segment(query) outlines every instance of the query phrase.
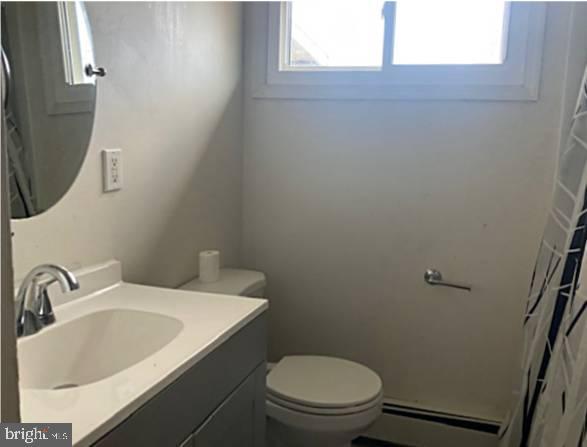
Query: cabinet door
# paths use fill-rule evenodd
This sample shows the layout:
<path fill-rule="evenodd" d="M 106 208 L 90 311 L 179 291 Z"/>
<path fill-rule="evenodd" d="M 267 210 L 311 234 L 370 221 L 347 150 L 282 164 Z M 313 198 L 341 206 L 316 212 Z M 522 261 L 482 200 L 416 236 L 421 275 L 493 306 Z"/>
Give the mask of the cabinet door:
<path fill-rule="evenodd" d="M 262 314 L 256 318 L 214 350 L 208 354 L 127 418 L 96 442 L 92 447 L 179 447 L 187 437 L 203 424 L 246 379 L 251 373 L 258 376 L 257 371 L 264 367 L 266 338 L 266 316 Z M 261 427 L 264 422 L 264 397 L 258 392 L 261 401 L 256 407 L 258 411 L 257 422 L 255 431 L 262 431 Z M 264 385 L 264 381 L 258 380 L 259 391 Z M 262 446 L 261 441 L 255 441 L 255 447 Z"/>
<path fill-rule="evenodd" d="M 259 382 L 265 379 L 263 369 L 259 368 L 256 372 L 252 374 L 223 402 L 194 434 L 194 447 L 259 447 L 264 445 L 264 424 L 259 424 L 259 414 L 263 414 L 264 420 L 264 405 L 265 399 L 264 386 L 259 386 Z"/>

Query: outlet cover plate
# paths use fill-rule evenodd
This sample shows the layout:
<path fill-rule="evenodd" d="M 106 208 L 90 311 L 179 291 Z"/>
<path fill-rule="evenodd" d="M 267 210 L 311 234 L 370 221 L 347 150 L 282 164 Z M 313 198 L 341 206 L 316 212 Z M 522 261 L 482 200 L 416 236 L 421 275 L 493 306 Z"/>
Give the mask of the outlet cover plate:
<path fill-rule="evenodd" d="M 109 192 L 119 190 L 122 188 L 123 183 L 122 149 L 104 149 L 102 152 L 103 185 L 103 192 Z"/>

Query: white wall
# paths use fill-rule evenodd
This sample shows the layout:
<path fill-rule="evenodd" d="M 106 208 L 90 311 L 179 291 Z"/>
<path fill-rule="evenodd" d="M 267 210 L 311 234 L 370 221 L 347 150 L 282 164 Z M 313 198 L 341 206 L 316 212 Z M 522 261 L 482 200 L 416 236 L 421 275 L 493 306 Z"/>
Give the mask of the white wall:
<path fill-rule="evenodd" d="M 368 364 L 384 377 L 386 397 L 453 412 L 500 419 L 508 408 L 513 377 L 517 374 L 521 336 L 520 319 L 533 262 L 546 218 L 558 149 L 569 5 L 549 5 L 540 100 L 533 102 L 364 101 L 253 100 L 249 86 L 245 91 L 244 210 L 244 257 L 246 266 L 267 272 L 270 306 L 270 357 L 276 359 L 287 353 L 310 353 L 342 356 Z M 251 37 L 265 26 L 260 4 L 246 9 L 245 77 L 250 77 L 252 67 L 246 63 L 252 59 Z M 448 279 L 472 283 L 473 293 L 426 286 L 422 274 L 427 267 L 438 267 Z"/>
<path fill-rule="evenodd" d="M 13 221 L 15 276 L 20 279 L 31 267 L 42 262 L 56 262 L 75 268 L 113 258 L 121 259 L 125 280 L 173 287 L 197 274 L 197 251 L 212 247 L 220 249 L 227 264 L 237 264 L 240 258 L 241 216 L 241 138 L 242 124 L 241 77 L 242 17 L 240 5 L 235 3 L 91 3 L 87 4 L 95 38 L 96 61 L 107 68 L 108 76 L 99 82 L 95 125 L 90 147 L 80 174 L 65 198 L 47 212 L 29 220 Z M 122 147 L 124 160 L 124 189 L 118 193 L 102 194 L 100 149 Z"/>

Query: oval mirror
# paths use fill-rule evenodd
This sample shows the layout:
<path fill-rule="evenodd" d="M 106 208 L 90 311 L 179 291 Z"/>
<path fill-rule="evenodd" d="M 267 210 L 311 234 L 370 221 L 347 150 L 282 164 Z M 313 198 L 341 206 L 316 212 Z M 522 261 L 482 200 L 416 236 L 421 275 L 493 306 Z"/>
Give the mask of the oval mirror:
<path fill-rule="evenodd" d="M 95 68 L 91 32 L 84 4 L 77 2 L 2 2 L 1 44 L 2 48 L 3 104 L 7 139 L 6 143 L 12 218 L 32 217 L 49 209 L 67 192 L 78 174 L 86 154 L 93 126 L 96 94 L 96 77 L 106 74 L 103 70 Z"/>

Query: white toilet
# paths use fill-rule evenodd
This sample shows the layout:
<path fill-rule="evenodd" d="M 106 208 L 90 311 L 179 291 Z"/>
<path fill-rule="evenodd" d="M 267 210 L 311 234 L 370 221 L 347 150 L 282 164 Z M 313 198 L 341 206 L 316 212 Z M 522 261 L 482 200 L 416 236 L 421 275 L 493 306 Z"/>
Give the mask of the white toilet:
<path fill-rule="evenodd" d="M 376 373 L 364 366 L 347 360 L 331 357 L 305 355 L 285 356 L 277 364 L 270 366 L 267 381 L 268 447 L 337 447 L 350 446 L 351 440 L 358 436 L 368 428 L 381 415 L 382 401 L 382 381 Z M 264 273 L 254 271 L 223 268 L 220 272 L 220 279 L 212 283 L 205 283 L 196 278 L 183 285 L 181 289 L 205 292 L 257 297 L 263 297 L 266 281 Z"/>

